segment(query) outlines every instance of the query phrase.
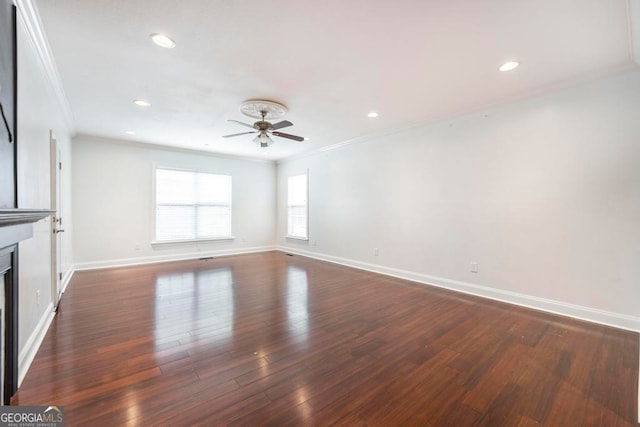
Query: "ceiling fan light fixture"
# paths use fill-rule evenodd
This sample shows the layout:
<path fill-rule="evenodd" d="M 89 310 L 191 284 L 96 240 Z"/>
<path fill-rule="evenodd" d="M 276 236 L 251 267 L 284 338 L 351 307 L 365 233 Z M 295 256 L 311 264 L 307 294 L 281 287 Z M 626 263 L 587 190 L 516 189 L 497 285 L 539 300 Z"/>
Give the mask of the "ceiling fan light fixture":
<path fill-rule="evenodd" d="M 515 69 L 520 65 L 519 62 L 515 61 L 510 61 L 506 62 L 499 67 L 499 70 L 503 72 L 511 71 Z"/>
<path fill-rule="evenodd" d="M 143 107 L 149 107 L 152 105 L 148 102 L 143 100 L 135 99 L 134 99 L 133 103 L 138 106 Z"/>
<path fill-rule="evenodd" d="M 167 35 L 159 33 L 151 33 L 150 36 L 151 40 L 157 45 L 163 48 L 165 48 L 170 49 L 175 47 L 176 45 L 175 41 Z"/>
<path fill-rule="evenodd" d="M 273 141 L 269 136 L 267 133 L 262 132 L 256 136 L 253 140 L 253 142 L 257 145 L 262 148 L 265 148 L 269 146 L 273 143 Z"/>

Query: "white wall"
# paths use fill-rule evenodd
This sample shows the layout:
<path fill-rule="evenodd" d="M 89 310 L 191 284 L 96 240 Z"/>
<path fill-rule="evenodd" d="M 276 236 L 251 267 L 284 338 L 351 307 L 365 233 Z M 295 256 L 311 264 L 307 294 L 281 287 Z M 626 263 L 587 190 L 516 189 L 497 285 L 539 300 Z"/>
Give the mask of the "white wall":
<path fill-rule="evenodd" d="M 73 180 L 74 242 L 75 264 L 77 268 L 86 268 L 185 258 L 226 253 L 232 253 L 271 248 L 274 242 L 275 204 L 275 166 L 273 162 L 232 159 L 141 144 L 132 144 L 94 137 L 80 136 L 73 140 Z M 154 192 L 152 181 L 154 165 L 221 173 L 231 174 L 233 188 L 232 229 L 235 239 L 194 244 L 150 245 L 153 239 L 152 220 L 154 211 L 152 199 Z"/>
<path fill-rule="evenodd" d="M 634 329 L 640 329 L 640 85 L 640 71 L 635 71 L 472 115 L 387 136 L 374 137 L 346 146 L 278 164 L 278 244 L 286 249 L 466 291 Z M 286 177 L 309 168 L 310 238 L 309 244 L 286 240 Z M 471 260 L 479 263 L 479 273 L 468 271 Z M 373 256 L 374 248 L 379 248 L 379 256 Z"/>
<path fill-rule="evenodd" d="M 52 129 L 57 138 L 64 162 L 70 165 L 71 147 L 71 137 L 55 94 L 47 77 L 35 47 L 26 29 L 23 19 L 19 17 L 18 24 L 18 203 L 20 208 L 50 209 L 50 162 L 49 133 Z M 44 327 L 52 308 L 51 248 L 51 217 L 34 224 L 34 237 L 19 244 L 19 350 L 20 376 L 22 377 L 31 360 L 25 363 L 25 359 L 32 357 L 37 349 L 38 335 L 45 331 Z M 73 256 L 69 232 L 63 236 L 63 267 L 68 270 Z M 64 200 L 59 212 L 68 220 L 71 220 L 71 196 L 67 185 Z M 70 167 L 62 171 L 63 182 L 71 183 Z M 36 292 L 40 292 L 39 305 L 36 298 Z"/>

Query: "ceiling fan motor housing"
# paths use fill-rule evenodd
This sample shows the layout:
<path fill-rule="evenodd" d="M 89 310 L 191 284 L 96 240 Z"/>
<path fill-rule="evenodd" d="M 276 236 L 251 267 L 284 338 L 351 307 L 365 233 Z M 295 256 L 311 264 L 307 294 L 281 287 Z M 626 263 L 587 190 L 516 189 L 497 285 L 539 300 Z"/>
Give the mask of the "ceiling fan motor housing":
<path fill-rule="evenodd" d="M 262 120 L 254 123 L 254 128 L 261 131 L 265 131 L 271 127 L 273 125 L 272 124 L 266 121 Z"/>

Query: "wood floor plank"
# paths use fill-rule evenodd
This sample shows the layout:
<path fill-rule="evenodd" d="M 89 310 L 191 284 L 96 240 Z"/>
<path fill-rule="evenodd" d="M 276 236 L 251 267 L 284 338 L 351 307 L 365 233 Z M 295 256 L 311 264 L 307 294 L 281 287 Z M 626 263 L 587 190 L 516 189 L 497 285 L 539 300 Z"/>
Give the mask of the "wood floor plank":
<path fill-rule="evenodd" d="M 636 426 L 639 346 L 638 334 L 497 302 L 280 252 L 265 253 L 122 268 L 76 272 L 62 301 L 56 316 L 12 404 L 63 405 L 67 425 L 154 425 L 295 425 L 546 426 Z"/>

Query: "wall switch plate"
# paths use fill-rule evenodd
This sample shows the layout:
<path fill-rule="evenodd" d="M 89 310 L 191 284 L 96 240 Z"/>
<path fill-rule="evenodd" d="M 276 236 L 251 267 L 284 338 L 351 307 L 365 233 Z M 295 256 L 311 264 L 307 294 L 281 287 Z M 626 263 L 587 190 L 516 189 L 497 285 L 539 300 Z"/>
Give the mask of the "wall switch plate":
<path fill-rule="evenodd" d="M 374 256 L 379 256 L 379 250 L 378 248 L 374 248 L 373 253 Z"/>
<path fill-rule="evenodd" d="M 474 273 L 478 273 L 478 263 L 476 262 L 471 262 L 470 265 L 470 271 Z"/>

